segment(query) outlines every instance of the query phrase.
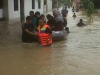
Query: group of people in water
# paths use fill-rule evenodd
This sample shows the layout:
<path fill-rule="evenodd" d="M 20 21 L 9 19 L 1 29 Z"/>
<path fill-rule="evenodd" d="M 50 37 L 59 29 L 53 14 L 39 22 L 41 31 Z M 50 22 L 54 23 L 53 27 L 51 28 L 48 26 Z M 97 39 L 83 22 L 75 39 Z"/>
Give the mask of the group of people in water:
<path fill-rule="evenodd" d="M 75 12 L 79 12 L 79 10 L 78 6 L 76 10 L 73 6 L 72 10 L 73 14 L 73 18 L 76 18 L 77 17 L 75 13 Z M 76 25 L 79 27 L 86 26 L 86 24 L 84 24 L 82 19 L 80 19 L 79 23 Z"/>
<path fill-rule="evenodd" d="M 53 10 L 53 16 L 49 14 L 46 16 L 47 20 L 46 21 L 45 16 L 40 14 L 40 12 L 38 12 L 38 11 L 34 13 L 34 11 L 30 11 L 29 14 L 30 15 L 26 17 L 26 24 L 25 22 L 22 26 L 22 41 L 25 43 L 30 43 L 34 41 L 34 36 L 38 36 L 37 37 L 39 41 L 39 45 L 40 44 L 43 46 L 50 46 L 52 43 L 52 31 L 61 31 L 65 29 L 69 34 L 69 28 L 65 26 L 67 26 L 67 22 L 65 17 L 66 17 L 68 13 L 68 9 L 67 11 L 66 8 L 61 11 L 63 12 L 61 12 L 58 10 Z M 84 25 L 83 21 L 82 23 L 82 18 L 80 21 L 81 22 L 76 25 L 80 26 L 81 24 Z"/>
<path fill-rule="evenodd" d="M 64 27 L 68 33 L 69 32 L 69 28 L 67 27 L 66 26 L 67 22 L 62 16 L 59 10 L 54 10 L 53 12 L 53 16 L 49 14 L 46 16 L 47 17 L 47 21 L 46 21 L 45 16 L 40 14 L 41 13 L 37 11 L 34 15 L 34 11 L 30 11 L 29 14 L 30 15 L 26 17 L 26 24 L 25 22 L 22 26 L 22 41 L 25 43 L 30 43 L 34 41 L 34 36 L 38 36 L 39 42 L 41 44 L 44 46 L 47 46 L 52 44 L 52 35 L 51 37 L 52 31 L 60 31 L 64 30 Z"/>

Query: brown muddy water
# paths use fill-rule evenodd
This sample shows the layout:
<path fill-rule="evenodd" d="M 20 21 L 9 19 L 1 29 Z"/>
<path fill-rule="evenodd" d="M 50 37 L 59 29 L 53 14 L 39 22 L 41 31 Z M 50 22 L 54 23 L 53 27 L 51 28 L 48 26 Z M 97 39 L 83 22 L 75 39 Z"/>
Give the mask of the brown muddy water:
<path fill-rule="evenodd" d="M 71 9 L 69 9 L 68 24 L 69 29 L 70 27 L 70 32 L 71 32 L 67 37 L 67 39 L 59 42 L 54 42 L 52 46 L 50 47 L 40 47 L 35 43 L 29 44 L 25 44 L 21 42 L 21 25 L 19 21 L 0 22 L 0 62 L 0 75 L 100 75 L 100 17 L 98 16 L 94 16 L 94 21 L 93 25 L 89 25 L 81 28 L 78 28 L 76 25 L 79 21 L 80 18 L 84 18 L 83 19 L 86 23 L 87 19 L 86 17 L 81 15 L 81 13 L 77 13 L 78 17 L 75 19 L 72 18 L 72 14 Z"/>

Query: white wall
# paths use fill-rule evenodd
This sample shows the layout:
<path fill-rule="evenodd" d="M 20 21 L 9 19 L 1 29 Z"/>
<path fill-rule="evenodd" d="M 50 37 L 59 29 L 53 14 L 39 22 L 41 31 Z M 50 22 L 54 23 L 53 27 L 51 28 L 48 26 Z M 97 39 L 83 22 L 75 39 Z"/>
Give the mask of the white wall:
<path fill-rule="evenodd" d="M 35 0 L 35 9 L 32 9 L 32 0 L 25 0 L 25 16 L 28 16 L 30 11 L 35 11 L 33 12 L 40 11 L 38 12 L 43 13 L 43 2 L 45 1 L 41 0 L 41 9 L 38 9 L 38 2 Z"/>
<path fill-rule="evenodd" d="M 47 11 L 52 10 L 52 0 L 47 0 L 48 9 L 49 10 Z"/>
<path fill-rule="evenodd" d="M 14 11 L 14 0 L 8 0 L 8 10 L 9 20 L 17 18 L 21 17 L 20 16 L 20 0 L 18 0 L 18 2 L 19 6 L 18 4 L 19 8 L 18 11 Z"/>
<path fill-rule="evenodd" d="M 25 17 L 28 16 L 30 11 L 35 11 L 33 12 L 40 11 L 38 12 L 43 13 L 43 0 L 41 0 L 41 9 L 38 9 L 38 2 L 36 2 L 36 0 L 35 1 L 35 9 L 32 9 L 32 0 L 27 0 L 23 1 L 26 3 L 24 3 L 25 5 L 24 9 L 25 7 L 24 11 L 25 9 Z M 9 20 L 13 19 L 20 18 L 20 0 L 18 0 L 19 2 L 19 10 L 18 11 L 14 11 L 14 1 L 12 0 L 8 0 L 8 7 L 9 11 L 8 9 L 9 16 Z"/>
<path fill-rule="evenodd" d="M 3 9 L 0 9 L 0 18 L 3 18 Z"/>
<path fill-rule="evenodd" d="M 16 18 L 20 18 L 20 0 L 18 0 L 19 2 L 18 1 L 19 7 L 18 11 L 14 11 L 14 0 L 4 0 L 4 10 L 3 8 L 4 12 L 4 17 L 9 20 L 16 19 Z M 43 6 L 44 2 L 45 1 L 41 0 L 41 9 L 38 9 L 38 2 L 35 0 L 35 9 L 32 9 L 32 0 L 26 0 L 24 1 L 25 3 L 24 2 L 25 6 L 24 8 L 26 9 L 24 9 L 25 13 L 25 17 L 28 16 L 30 11 L 35 11 L 33 12 L 39 11 L 42 15 L 43 13 Z M 51 4 L 50 5 L 51 7 Z M 49 9 L 50 9 L 50 8 L 49 7 Z M 0 12 L 1 13 L 1 10 Z M 1 15 L 2 14 L 0 14 L 0 15 Z"/>

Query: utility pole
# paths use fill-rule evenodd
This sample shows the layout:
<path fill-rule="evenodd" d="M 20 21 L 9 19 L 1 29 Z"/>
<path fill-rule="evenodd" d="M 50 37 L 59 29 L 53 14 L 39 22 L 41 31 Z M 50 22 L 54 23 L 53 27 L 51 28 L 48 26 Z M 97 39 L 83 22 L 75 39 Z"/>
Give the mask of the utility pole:
<path fill-rule="evenodd" d="M 20 21 L 23 23 L 25 20 L 24 7 L 24 0 L 20 0 Z"/>
<path fill-rule="evenodd" d="M 57 9 L 59 5 L 59 1 L 57 0 Z"/>
<path fill-rule="evenodd" d="M 46 0 L 46 12 L 48 12 L 48 1 Z"/>

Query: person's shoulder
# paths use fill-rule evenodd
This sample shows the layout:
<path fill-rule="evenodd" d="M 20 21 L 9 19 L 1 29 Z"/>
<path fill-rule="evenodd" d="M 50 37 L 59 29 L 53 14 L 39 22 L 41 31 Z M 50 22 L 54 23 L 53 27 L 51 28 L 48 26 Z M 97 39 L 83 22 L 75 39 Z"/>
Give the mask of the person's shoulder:
<path fill-rule="evenodd" d="M 83 22 L 82 24 L 84 24 Z"/>
<path fill-rule="evenodd" d="M 78 26 L 80 23 L 77 23 Z"/>
<path fill-rule="evenodd" d="M 57 23 L 59 24 L 63 23 L 63 22 L 59 20 Z"/>
<path fill-rule="evenodd" d="M 26 23 L 23 24 L 24 29 L 27 29 L 28 28 L 28 24 Z"/>
<path fill-rule="evenodd" d="M 23 26 L 27 26 L 27 23 L 23 23 Z"/>
<path fill-rule="evenodd" d="M 36 19 L 36 16 L 34 16 L 33 19 Z"/>
<path fill-rule="evenodd" d="M 50 21 L 50 22 L 55 21 L 54 16 Z"/>
<path fill-rule="evenodd" d="M 33 25 L 32 22 L 30 25 L 34 26 Z"/>
<path fill-rule="evenodd" d="M 36 19 L 38 17 L 34 16 L 33 19 Z"/>
<path fill-rule="evenodd" d="M 48 27 L 47 26 L 46 31 L 51 31 L 51 29 L 52 28 Z"/>

